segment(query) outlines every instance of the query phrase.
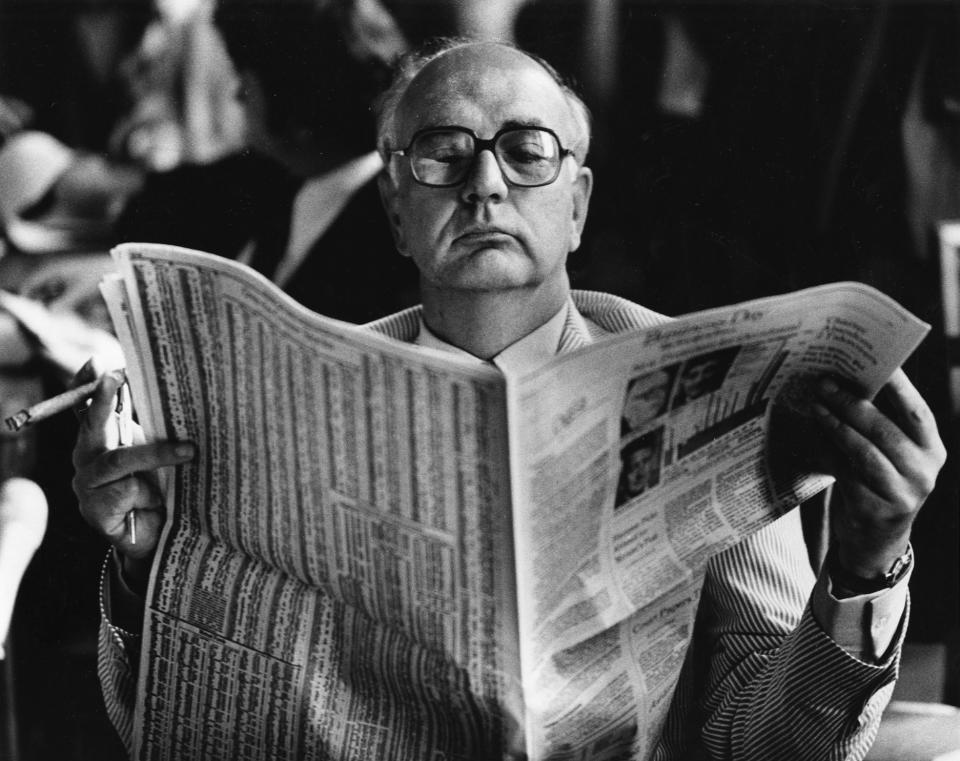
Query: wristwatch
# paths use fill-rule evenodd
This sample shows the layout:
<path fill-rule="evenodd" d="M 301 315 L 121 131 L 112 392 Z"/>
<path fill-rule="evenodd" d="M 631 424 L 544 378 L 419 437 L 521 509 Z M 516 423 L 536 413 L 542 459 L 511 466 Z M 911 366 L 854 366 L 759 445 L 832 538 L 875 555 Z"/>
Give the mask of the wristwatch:
<path fill-rule="evenodd" d="M 913 559 L 913 552 L 912 545 L 908 544 L 907 550 L 900 556 L 894 560 L 887 572 L 872 578 L 866 578 L 845 571 L 836 560 L 835 554 L 832 550 L 828 569 L 835 590 L 845 592 L 852 596 L 875 593 L 891 588 L 904 578 L 912 565 Z"/>

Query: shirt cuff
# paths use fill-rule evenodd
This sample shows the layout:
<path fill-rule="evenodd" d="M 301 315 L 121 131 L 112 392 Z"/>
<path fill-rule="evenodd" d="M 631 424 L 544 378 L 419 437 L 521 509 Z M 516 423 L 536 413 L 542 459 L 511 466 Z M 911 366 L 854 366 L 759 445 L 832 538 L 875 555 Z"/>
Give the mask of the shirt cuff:
<path fill-rule="evenodd" d="M 876 664 L 886 659 L 890 647 L 897 635 L 906 609 L 909 579 L 912 573 L 912 566 L 900 581 L 891 588 L 868 594 L 839 599 L 832 594 L 833 585 L 827 570 L 822 570 L 812 592 L 811 605 L 813 616 L 827 635 L 849 654 L 861 661 Z"/>

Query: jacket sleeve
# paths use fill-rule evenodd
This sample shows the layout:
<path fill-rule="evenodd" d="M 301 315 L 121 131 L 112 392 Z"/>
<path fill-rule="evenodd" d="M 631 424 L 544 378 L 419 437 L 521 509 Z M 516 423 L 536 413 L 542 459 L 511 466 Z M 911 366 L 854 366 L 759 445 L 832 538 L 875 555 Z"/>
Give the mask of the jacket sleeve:
<path fill-rule="evenodd" d="M 808 560 L 797 509 L 732 548 L 712 558 L 708 565 L 692 651 L 685 665 L 691 694 L 677 696 L 676 704 L 687 702 L 688 716 L 699 729 L 698 743 L 714 759 L 788 758 L 795 761 L 862 760 L 876 736 L 881 716 L 893 690 L 906 623 L 906 611 L 890 649 L 876 664 L 856 659 L 828 636 L 813 615 L 808 601 L 815 579 Z"/>
<path fill-rule="evenodd" d="M 98 651 L 98 674 L 107 714 L 125 747 L 128 755 L 133 756 L 133 724 L 136 681 L 136 665 L 139 659 L 140 635 L 115 626 L 111 621 L 111 589 L 118 584 L 118 575 L 112 550 L 106 557 L 102 568 L 99 591 L 100 601 L 100 617 Z"/>

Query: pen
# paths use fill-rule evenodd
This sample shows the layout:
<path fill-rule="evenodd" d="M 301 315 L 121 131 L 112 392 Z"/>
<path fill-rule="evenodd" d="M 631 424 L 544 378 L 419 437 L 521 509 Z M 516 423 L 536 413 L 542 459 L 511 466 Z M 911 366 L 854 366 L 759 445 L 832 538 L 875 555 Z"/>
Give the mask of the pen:
<path fill-rule="evenodd" d="M 128 409 L 127 414 L 120 414 L 131 404 L 129 387 L 125 380 L 117 390 L 117 395 L 115 411 L 118 415 L 118 446 L 127 446 L 133 443 L 131 428 L 132 419 Z M 132 509 L 125 515 L 125 522 L 131 545 L 135 545 L 137 541 L 137 529 L 136 510 Z"/>

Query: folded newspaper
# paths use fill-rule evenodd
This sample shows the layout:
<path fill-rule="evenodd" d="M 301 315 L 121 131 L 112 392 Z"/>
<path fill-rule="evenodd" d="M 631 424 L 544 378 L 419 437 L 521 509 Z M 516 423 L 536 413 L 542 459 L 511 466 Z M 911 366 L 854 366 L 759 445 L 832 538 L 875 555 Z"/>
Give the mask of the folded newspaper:
<path fill-rule="evenodd" d="M 873 395 L 921 341 L 929 327 L 881 293 L 859 283 L 840 283 L 700 313 L 604 339 L 520 377 L 311 313 L 251 269 L 219 257 L 167 246 L 126 243 L 113 251 L 119 271 L 102 286 L 128 365 L 137 413 L 148 437 L 197 441 L 198 460 L 167 476 L 167 520 L 150 581 L 136 701 L 135 738 L 137 758 L 223 758 L 310 759 L 342 750 L 373 758 L 392 729 L 360 714 L 321 668 L 332 642 L 329 600 L 387 633 L 369 650 L 369 675 L 376 682 L 379 668 L 427 680 L 424 666 L 389 664 L 411 652 L 401 641 L 429 651 L 477 697 L 475 705 L 534 758 L 607 758 L 612 747 L 626 743 L 638 759 L 652 754 L 687 647 L 706 561 L 829 484 L 827 476 L 782 468 L 771 478 L 767 442 L 773 408 L 809 417 L 809 384 L 826 371 L 845 377 Z M 433 684 L 408 691 L 406 701 L 444 693 Z M 430 707 L 410 708 L 429 725 Z M 425 748 L 408 750 L 410 759 L 428 758 Z"/>

